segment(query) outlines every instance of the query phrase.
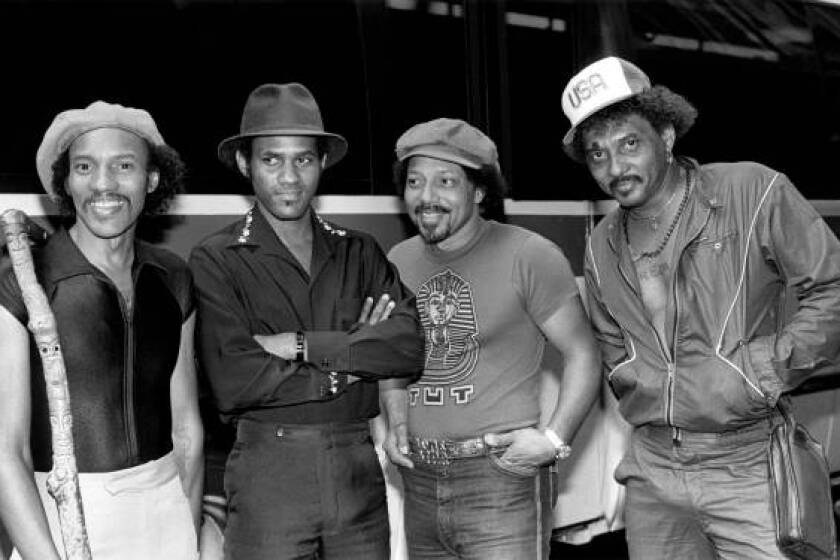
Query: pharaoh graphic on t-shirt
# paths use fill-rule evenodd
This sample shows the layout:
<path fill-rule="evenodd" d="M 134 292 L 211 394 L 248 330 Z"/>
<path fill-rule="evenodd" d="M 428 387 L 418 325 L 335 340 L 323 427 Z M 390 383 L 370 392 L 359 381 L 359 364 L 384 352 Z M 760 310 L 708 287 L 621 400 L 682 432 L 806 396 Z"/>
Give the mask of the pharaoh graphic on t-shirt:
<path fill-rule="evenodd" d="M 426 339 L 426 358 L 424 375 L 418 383 L 425 385 L 449 385 L 462 382 L 472 375 L 478 359 L 479 349 L 477 339 L 478 329 L 473 298 L 469 283 L 448 268 L 422 282 L 417 295 L 417 304 Z"/>

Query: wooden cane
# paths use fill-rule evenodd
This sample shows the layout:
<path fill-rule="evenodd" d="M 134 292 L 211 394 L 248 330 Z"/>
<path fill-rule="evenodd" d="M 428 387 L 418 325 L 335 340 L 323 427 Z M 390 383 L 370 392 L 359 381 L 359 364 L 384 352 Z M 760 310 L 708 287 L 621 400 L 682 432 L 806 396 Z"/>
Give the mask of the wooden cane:
<path fill-rule="evenodd" d="M 53 455 L 53 464 L 47 478 L 47 490 L 56 501 L 66 560 L 90 560 L 91 558 L 79 486 L 72 430 L 72 419 L 66 371 L 58 335 L 55 319 L 46 296 L 36 277 L 26 229 L 26 215 L 21 211 L 12 209 L 3 213 L 0 217 L 10 257 L 29 317 L 28 328 L 32 333 L 38 348 L 42 363 L 48 401 Z"/>

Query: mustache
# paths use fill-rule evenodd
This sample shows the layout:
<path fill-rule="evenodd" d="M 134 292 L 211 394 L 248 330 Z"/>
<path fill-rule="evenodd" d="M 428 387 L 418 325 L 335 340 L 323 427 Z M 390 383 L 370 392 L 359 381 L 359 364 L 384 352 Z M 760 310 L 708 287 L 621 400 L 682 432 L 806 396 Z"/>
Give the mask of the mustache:
<path fill-rule="evenodd" d="M 634 181 L 638 183 L 642 182 L 642 178 L 637 175 L 625 175 L 616 178 L 610 181 L 609 185 L 611 189 L 617 188 L 619 183 L 629 181 Z"/>
<path fill-rule="evenodd" d="M 445 212 L 447 213 L 451 211 L 444 207 L 439 204 L 433 203 L 429 203 L 427 204 L 422 204 L 416 207 L 414 211 L 415 214 L 420 214 L 424 212 Z"/>

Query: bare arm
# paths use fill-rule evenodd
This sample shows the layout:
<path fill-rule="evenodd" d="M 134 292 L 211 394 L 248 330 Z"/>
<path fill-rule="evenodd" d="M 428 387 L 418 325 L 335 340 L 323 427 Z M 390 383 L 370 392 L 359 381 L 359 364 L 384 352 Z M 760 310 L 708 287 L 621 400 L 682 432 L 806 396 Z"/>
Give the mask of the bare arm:
<path fill-rule="evenodd" d="M 0 489 L 0 514 L 13 543 L 24 559 L 58 559 L 59 555 L 53 543 L 44 508 L 34 481 L 30 448 L 30 428 L 31 406 L 30 399 L 29 340 L 28 331 L 4 308 L 0 306 L 0 354 L 3 360 L 3 381 L 0 385 Z"/>
<path fill-rule="evenodd" d="M 585 312 L 579 297 L 573 297 L 539 326 L 546 338 L 563 354 L 563 368 L 559 385 L 558 402 L 554 413 L 546 426 L 554 431 L 566 444 L 571 442 L 597 396 L 600 385 L 600 355 Z M 488 436 L 488 443 L 493 445 L 512 444 L 505 453 L 505 458 L 512 462 L 523 464 L 540 465 L 554 461 L 555 448 L 549 439 L 539 430 L 528 428 L 496 436 Z"/>
<path fill-rule="evenodd" d="M 189 500 L 197 535 L 200 527 L 202 494 L 203 488 L 203 429 L 199 413 L 197 384 L 193 345 L 193 337 L 195 321 L 195 312 L 182 326 L 179 356 L 170 383 L 173 447 L 181 481 L 186 495 Z"/>
<path fill-rule="evenodd" d="M 564 365 L 560 381 L 557 408 L 546 426 L 556 432 L 561 439 L 568 443 L 572 441 L 580 426 L 598 395 L 601 381 L 601 370 L 600 355 L 587 317 L 579 297 L 574 297 L 539 327 L 547 338 L 564 356 Z"/>
<path fill-rule="evenodd" d="M 383 447 L 392 463 L 409 468 L 413 468 L 413 463 L 408 456 L 409 452 L 407 424 L 408 400 L 406 387 L 409 381 L 402 379 L 388 379 L 379 381 L 380 400 L 388 427 L 388 435 L 383 443 Z"/>

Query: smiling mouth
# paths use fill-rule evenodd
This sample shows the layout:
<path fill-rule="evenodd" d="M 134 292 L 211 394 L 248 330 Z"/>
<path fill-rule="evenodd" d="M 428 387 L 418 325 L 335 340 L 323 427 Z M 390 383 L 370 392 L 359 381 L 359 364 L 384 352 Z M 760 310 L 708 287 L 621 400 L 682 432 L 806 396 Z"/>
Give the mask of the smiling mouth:
<path fill-rule="evenodd" d="M 122 197 L 109 196 L 93 199 L 88 201 L 87 204 L 95 213 L 103 215 L 108 215 L 116 213 L 120 210 L 127 204 L 127 200 Z"/>
<path fill-rule="evenodd" d="M 418 209 L 415 214 L 419 223 L 426 226 L 433 226 L 439 224 L 449 212 L 439 208 L 435 209 L 425 208 L 427 209 Z"/>

